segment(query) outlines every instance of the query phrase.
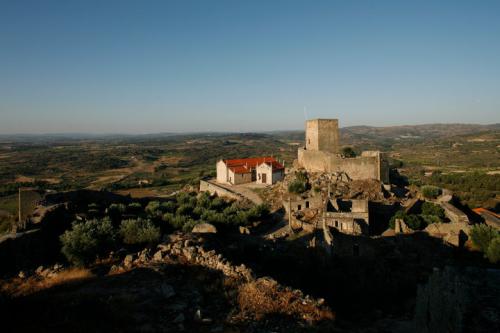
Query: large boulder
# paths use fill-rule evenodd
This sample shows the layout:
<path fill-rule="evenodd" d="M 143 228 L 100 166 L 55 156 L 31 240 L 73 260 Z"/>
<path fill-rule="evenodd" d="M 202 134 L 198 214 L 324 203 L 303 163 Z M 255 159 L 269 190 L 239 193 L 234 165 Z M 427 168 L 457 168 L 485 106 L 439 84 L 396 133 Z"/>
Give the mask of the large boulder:
<path fill-rule="evenodd" d="M 216 227 L 211 224 L 207 223 L 202 223 L 194 226 L 192 230 L 193 233 L 217 233 L 217 231 Z"/>

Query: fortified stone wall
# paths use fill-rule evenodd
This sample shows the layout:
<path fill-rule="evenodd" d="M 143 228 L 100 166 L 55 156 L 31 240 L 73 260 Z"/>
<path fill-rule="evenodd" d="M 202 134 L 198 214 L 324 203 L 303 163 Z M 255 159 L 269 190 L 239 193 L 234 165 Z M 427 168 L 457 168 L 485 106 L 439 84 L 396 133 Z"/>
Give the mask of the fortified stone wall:
<path fill-rule="evenodd" d="M 345 172 L 352 180 L 365 179 L 376 179 L 384 182 L 388 182 L 388 171 L 381 160 L 380 154 L 369 154 L 360 156 L 353 158 L 343 158 L 338 155 L 331 154 L 323 151 L 314 151 L 303 149 L 298 149 L 298 160 L 299 166 L 304 168 L 309 171 L 314 172 Z"/>

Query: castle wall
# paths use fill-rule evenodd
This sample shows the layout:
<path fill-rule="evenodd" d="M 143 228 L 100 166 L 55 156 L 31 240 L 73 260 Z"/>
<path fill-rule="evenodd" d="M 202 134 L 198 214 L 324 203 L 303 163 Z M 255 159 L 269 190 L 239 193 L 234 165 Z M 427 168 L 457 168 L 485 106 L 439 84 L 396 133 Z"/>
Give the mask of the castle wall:
<path fill-rule="evenodd" d="M 319 151 L 311 151 L 302 148 L 298 150 L 298 160 L 299 166 L 304 168 L 309 171 L 314 172 L 345 172 L 350 178 L 355 180 L 360 179 L 375 179 L 387 182 L 388 180 L 388 171 L 384 168 L 379 154 L 370 154 L 353 158 L 344 158 L 327 152 Z"/>
<path fill-rule="evenodd" d="M 372 157 L 368 157 L 360 156 L 362 157 L 348 158 L 342 158 L 340 157 L 332 158 L 332 163 L 330 167 L 332 172 L 339 172 L 343 171 L 352 179 L 376 179 L 380 180 L 379 170 L 380 166 L 378 162 L 377 158 Z"/>

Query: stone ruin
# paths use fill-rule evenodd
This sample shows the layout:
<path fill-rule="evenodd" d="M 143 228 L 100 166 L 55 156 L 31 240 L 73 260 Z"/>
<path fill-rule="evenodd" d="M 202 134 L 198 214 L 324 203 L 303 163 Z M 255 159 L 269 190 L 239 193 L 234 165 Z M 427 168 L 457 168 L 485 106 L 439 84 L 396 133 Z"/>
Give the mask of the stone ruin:
<path fill-rule="evenodd" d="M 340 154 L 340 143 L 337 119 L 315 119 L 306 121 L 305 147 L 299 148 L 298 153 L 297 165 L 309 172 L 328 172 L 326 173 L 342 172 L 346 173 L 350 179 L 360 180 L 375 179 L 385 183 L 389 183 L 389 170 L 385 155 L 378 151 L 364 151 L 359 157 L 345 157 Z"/>

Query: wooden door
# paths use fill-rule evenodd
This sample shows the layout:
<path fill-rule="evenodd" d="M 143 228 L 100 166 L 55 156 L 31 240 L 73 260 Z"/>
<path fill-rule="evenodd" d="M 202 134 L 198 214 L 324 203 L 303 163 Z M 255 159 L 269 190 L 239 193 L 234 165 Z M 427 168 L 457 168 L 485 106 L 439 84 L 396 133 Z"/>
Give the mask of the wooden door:
<path fill-rule="evenodd" d="M 267 179 L 266 181 L 267 175 L 268 174 L 262 173 L 262 174 L 262 183 L 267 184 Z"/>

